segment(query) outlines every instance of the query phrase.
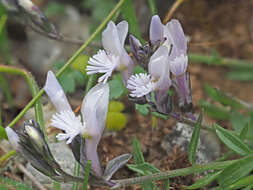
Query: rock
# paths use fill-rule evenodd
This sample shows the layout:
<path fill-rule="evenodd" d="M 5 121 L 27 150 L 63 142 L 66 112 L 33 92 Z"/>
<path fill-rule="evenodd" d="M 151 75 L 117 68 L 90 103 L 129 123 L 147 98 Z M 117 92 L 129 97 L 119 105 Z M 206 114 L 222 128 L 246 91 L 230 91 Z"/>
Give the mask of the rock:
<path fill-rule="evenodd" d="M 197 150 L 196 153 L 196 162 L 197 164 L 201 164 L 209 162 L 219 157 L 220 153 L 220 146 L 217 138 L 215 135 L 208 131 L 201 130 L 200 133 L 200 137 Z M 161 147 L 166 151 L 168 155 L 172 153 L 173 147 L 178 146 L 182 152 L 188 151 L 189 142 L 190 142 L 193 130 L 193 128 L 182 123 L 177 123 L 175 127 L 174 128 L 173 132 L 164 138 L 161 144 Z"/>
<path fill-rule="evenodd" d="M 50 149 L 54 157 L 59 164 L 62 168 L 63 170 L 69 174 L 73 174 L 74 170 L 74 166 L 75 160 L 71 150 L 70 149 L 66 144 L 64 141 L 57 143 L 51 143 L 50 145 Z M 48 177 L 44 175 L 34 168 L 33 167 L 29 162 L 26 167 L 27 170 L 43 185 L 47 188 L 49 189 L 53 189 L 53 180 L 52 180 Z M 72 188 L 72 183 L 61 183 L 61 189 L 64 190 L 68 190 Z M 32 185 L 30 181 L 29 179 L 25 179 L 26 182 L 30 183 L 29 185 Z"/>

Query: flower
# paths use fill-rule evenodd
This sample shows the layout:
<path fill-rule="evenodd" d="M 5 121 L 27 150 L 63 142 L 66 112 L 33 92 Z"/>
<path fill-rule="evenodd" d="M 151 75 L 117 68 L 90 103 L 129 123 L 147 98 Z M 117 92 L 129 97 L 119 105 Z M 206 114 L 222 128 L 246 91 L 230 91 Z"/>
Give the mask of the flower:
<path fill-rule="evenodd" d="M 56 136 L 58 140 L 63 140 L 67 139 L 67 144 L 70 144 L 74 139 L 80 135 L 83 137 L 90 137 L 85 140 L 85 156 L 87 160 L 92 160 L 91 169 L 96 177 L 101 177 L 103 172 L 102 169 L 97 152 L 97 146 L 101 138 L 105 125 L 106 117 L 108 108 L 109 100 L 109 87 L 107 83 L 99 83 L 90 90 L 85 97 L 82 104 L 81 110 L 82 118 L 82 122 L 80 116 L 76 116 L 72 110 L 63 91 L 63 90 L 52 71 L 49 71 L 48 74 L 45 89 L 46 92 L 55 106 L 57 111 L 57 113 L 53 116 L 51 125 L 55 127 L 64 131 L 64 133 L 61 133 Z"/>
<path fill-rule="evenodd" d="M 141 97 L 148 94 L 153 91 L 167 91 L 171 85 L 171 80 L 169 76 L 167 47 L 163 46 L 162 46 L 151 56 L 150 61 L 148 66 L 149 74 L 145 74 L 143 73 L 134 75 L 128 80 L 127 87 L 131 92 L 130 96 L 135 97 Z"/>
<path fill-rule="evenodd" d="M 102 73 L 106 73 L 97 81 L 106 83 L 106 82 L 111 75 L 114 70 L 121 71 L 123 76 L 125 84 L 127 80 L 132 74 L 133 70 L 133 63 L 130 57 L 124 48 L 124 45 L 128 30 L 128 24 L 125 20 L 116 25 L 114 22 L 110 21 L 107 26 L 107 28 L 103 31 L 102 36 L 102 43 L 105 50 L 99 50 L 96 55 L 93 56 L 88 62 L 89 64 L 86 69 L 87 74 Z"/>
<path fill-rule="evenodd" d="M 187 71 L 186 70 L 188 64 L 187 49 L 187 41 L 185 36 L 181 25 L 179 21 L 175 19 L 173 19 L 165 25 L 163 25 L 158 15 L 154 15 L 151 20 L 150 29 L 150 38 L 151 44 L 156 44 L 161 42 L 168 48 L 168 52 L 170 55 L 170 59 L 169 63 L 170 71 L 174 74 L 172 75 L 178 76 L 183 74 Z"/>

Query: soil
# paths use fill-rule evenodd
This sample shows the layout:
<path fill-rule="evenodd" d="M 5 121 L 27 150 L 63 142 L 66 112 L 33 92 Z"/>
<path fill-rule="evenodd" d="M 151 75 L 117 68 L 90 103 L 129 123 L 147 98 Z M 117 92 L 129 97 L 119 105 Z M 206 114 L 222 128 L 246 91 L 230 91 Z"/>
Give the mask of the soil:
<path fill-rule="evenodd" d="M 253 1 L 239 0 L 188 0 L 181 5 L 172 17 L 180 20 L 184 29 L 186 35 L 190 37 L 189 52 L 196 53 L 211 54 L 215 49 L 221 57 L 226 57 L 240 59 L 253 60 Z M 173 131 L 173 127 L 176 122 L 172 119 L 166 120 L 158 120 L 157 128 L 152 128 L 152 121 L 150 116 L 145 117 L 136 112 L 133 104 L 128 101 L 126 97 L 121 100 L 125 103 L 128 120 L 127 126 L 121 131 L 116 133 L 108 133 L 103 137 L 99 146 L 99 150 L 103 165 L 113 158 L 121 154 L 132 152 L 132 140 L 135 135 L 140 142 L 143 152 L 146 161 L 151 163 L 162 171 L 171 170 L 190 166 L 186 152 L 180 152 L 178 148 L 174 146 L 173 154 L 167 155 L 160 145 L 162 139 Z M 194 108 L 195 112 L 199 112 L 198 104 L 199 100 L 208 98 L 203 89 L 203 84 L 209 84 L 247 102 L 253 102 L 253 98 L 252 83 L 246 82 L 238 82 L 232 81 L 226 78 L 226 74 L 230 69 L 219 66 L 209 66 L 205 64 L 190 62 L 188 69 L 191 75 L 191 80 Z M 183 186 L 192 184 L 195 180 L 195 176 L 191 175 L 184 177 L 179 177 L 171 179 L 171 189 L 183 189 Z M 11 119 L 27 102 L 29 98 L 25 98 L 19 108 L 11 111 L 4 107 L 4 112 L 5 123 Z M 137 176 L 125 167 L 116 173 L 113 179 L 122 179 Z M 159 2 L 158 10 L 161 10 L 161 14 L 165 15 L 169 8 L 164 10 L 166 0 Z M 214 120 L 205 116 L 205 119 L 209 122 L 216 122 L 220 123 L 224 126 L 229 127 L 229 123 Z M 135 189 L 141 189 L 138 185 L 126 189 L 130 190 Z M 93 189 L 105 189 L 103 188 L 90 188 Z M 163 182 L 158 182 L 162 186 Z"/>

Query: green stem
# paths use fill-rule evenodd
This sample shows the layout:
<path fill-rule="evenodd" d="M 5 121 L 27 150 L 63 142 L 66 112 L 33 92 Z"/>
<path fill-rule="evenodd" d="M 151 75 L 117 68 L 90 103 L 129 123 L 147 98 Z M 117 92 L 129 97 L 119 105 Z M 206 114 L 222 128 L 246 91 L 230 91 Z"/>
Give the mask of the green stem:
<path fill-rule="evenodd" d="M 7 20 L 7 16 L 6 15 L 2 15 L 0 19 L 0 36 L 2 33 Z"/>
<path fill-rule="evenodd" d="M 7 160 L 12 156 L 16 154 L 16 151 L 14 150 L 12 150 L 8 152 L 7 153 L 0 157 L 0 165 Z"/>
<path fill-rule="evenodd" d="M 238 60 L 239 59 L 221 58 L 222 57 L 215 58 L 214 56 L 210 56 L 206 55 L 196 54 L 191 53 L 189 54 L 188 55 L 189 61 L 194 62 L 198 62 L 213 65 L 229 67 L 235 68 L 248 69 L 253 69 L 253 63 L 252 61 Z"/>
<path fill-rule="evenodd" d="M 149 7 L 152 15 L 156 15 L 157 13 L 156 4 L 155 6 L 155 1 L 153 0 L 148 0 Z"/>
<path fill-rule="evenodd" d="M 116 6 L 99 26 L 96 30 L 90 37 L 68 61 L 59 71 L 56 75 L 56 77 L 58 77 L 64 72 L 66 68 L 74 62 L 77 58 L 88 46 L 94 39 L 104 28 L 109 21 L 121 6 L 124 2 L 126 0 L 120 0 Z M 26 106 L 13 120 L 8 126 L 12 126 L 20 120 L 23 116 L 43 94 L 44 92 L 44 88 L 42 88 L 37 94 Z"/>
<path fill-rule="evenodd" d="M 3 91 L 5 94 L 6 99 L 10 107 L 13 107 L 13 101 L 12 96 L 10 90 L 8 86 L 8 84 L 4 76 L 0 73 L 0 84 L 3 90 Z"/>
<path fill-rule="evenodd" d="M 144 182 L 147 182 L 161 180 L 170 178 L 174 177 L 183 176 L 195 173 L 200 173 L 209 170 L 220 170 L 224 169 L 228 166 L 234 163 L 240 159 L 236 159 L 238 160 L 233 160 L 220 162 L 216 162 L 208 163 L 204 165 L 196 165 L 191 167 L 173 170 L 163 172 L 155 174 L 144 176 L 132 178 L 121 180 L 115 180 L 114 182 L 118 183 L 111 189 L 116 189 L 121 188 L 135 184 L 140 184 Z"/>
<path fill-rule="evenodd" d="M 54 181 L 53 184 L 53 189 L 56 190 L 61 190 L 61 183 L 60 183 L 56 181 Z"/>
<path fill-rule="evenodd" d="M 14 74 L 19 75 L 25 78 L 26 81 L 33 97 L 35 97 L 38 92 L 38 87 L 36 82 L 31 74 L 32 73 L 30 73 L 23 69 L 17 68 L 12 66 L 0 65 L 0 73 L 2 72 L 10 74 Z M 42 105 L 40 100 L 39 99 L 36 103 L 35 108 L 35 113 L 36 119 L 40 125 L 45 136 L 46 137 L 45 127 L 44 122 L 43 116 Z M 11 127 L 16 123 L 12 123 L 13 124 L 8 126 Z"/>
<path fill-rule="evenodd" d="M 85 170 L 85 174 L 84 179 L 83 186 L 82 190 L 86 190 L 87 188 L 88 181 L 90 170 L 91 164 L 91 160 L 88 160 L 87 163 Z"/>
<path fill-rule="evenodd" d="M 74 172 L 74 176 L 79 177 L 80 165 L 77 161 L 75 161 Z M 73 182 L 72 190 L 78 190 L 78 182 Z"/>

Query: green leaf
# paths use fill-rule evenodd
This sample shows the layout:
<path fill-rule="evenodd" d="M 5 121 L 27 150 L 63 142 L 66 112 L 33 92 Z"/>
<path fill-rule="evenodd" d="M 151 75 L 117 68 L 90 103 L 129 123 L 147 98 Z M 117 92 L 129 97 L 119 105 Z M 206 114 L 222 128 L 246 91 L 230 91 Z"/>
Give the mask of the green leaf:
<path fill-rule="evenodd" d="M 237 100 L 232 97 L 231 97 L 227 95 L 223 92 L 212 87 L 206 84 L 205 83 L 204 88 L 206 92 L 212 99 L 217 101 L 226 106 L 230 106 L 235 109 L 242 109 L 243 107 Z"/>
<path fill-rule="evenodd" d="M 226 188 L 249 174 L 253 169 L 253 156 L 249 156 L 237 161 L 226 168 L 222 171 L 218 178 L 218 182 L 222 188 Z"/>
<path fill-rule="evenodd" d="M 248 125 L 248 123 L 246 123 L 244 127 L 241 131 L 239 136 L 240 138 L 240 139 L 244 140 L 246 137 L 248 133 L 248 128 L 249 130 Z"/>
<path fill-rule="evenodd" d="M 241 131 L 248 122 L 249 121 L 248 117 L 245 116 L 237 112 L 234 112 L 234 111 L 230 113 L 230 117 L 229 120 L 232 125 L 232 127 L 237 133 L 241 132 Z"/>
<path fill-rule="evenodd" d="M 191 140 L 189 144 L 189 153 L 188 151 L 189 160 L 191 164 L 195 164 L 195 156 L 199 140 L 200 130 L 200 128 L 203 116 L 203 115 L 202 111 L 199 116 L 196 124 L 194 128 L 194 130 L 192 134 Z"/>
<path fill-rule="evenodd" d="M 214 180 L 218 178 L 218 177 L 222 171 L 218 171 L 218 172 L 208 174 L 204 177 L 199 180 L 192 185 L 191 186 L 187 186 L 185 189 L 198 189 L 207 185 L 214 181 Z"/>
<path fill-rule="evenodd" d="M 144 68 L 139 65 L 138 65 L 136 66 L 135 66 L 134 70 L 134 74 L 144 73 L 148 73 L 147 72 Z"/>
<path fill-rule="evenodd" d="M 125 108 L 123 103 L 119 101 L 110 101 L 109 104 L 108 108 L 108 112 L 120 112 L 124 110 L 124 108 Z"/>
<path fill-rule="evenodd" d="M 146 163 L 138 164 L 139 165 L 132 164 L 128 164 L 127 166 L 130 170 L 135 171 L 135 172 L 140 174 L 141 175 L 147 175 L 155 173 L 159 173 L 161 171 L 152 165 L 152 164 L 145 162 Z"/>
<path fill-rule="evenodd" d="M 107 117 L 106 124 L 106 128 L 111 131 L 119 131 L 123 129 L 126 125 L 127 121 L 127 119 L 125 115 L 125 114 L 118 112 L 108 112 Z"/>
<path fill-rule="evenodd" d="M 135 13 L 132 0 L 125 0 L 124 4 L 121 7 L 122 15 L 123 19 L 127 21 L 129 25 L 129 32 L 136 36 L 142 43 L 143 41 L 143 39 L 142 39 L 140 34 L 139 27 Z"/>
<path fill-rule="evenodd" d="M 119 99 L 123 94 L 127 93 L 127 91 L 124 85 L 121 74 L 117 74 L 112 77 L 112 78 L 113 79 L 108 82 L 110 89 L 110 94 L 109 96 L 110 100 L 113 99 Z"/>
<path fill-rule="evenodd" d="M 142 104 L 135 104 L 135 106 L 136 110 L 140 112 L 141 114 L 145 116 L 149 114 L 149 109 L 150 105 L 148 104 L 140 105 Z"/>
<path fill-rule="evenodd" d="M 4 139 L 8 140 L 8 138 L 4 127 L 0 125 L 0 140 Z"/>
<path fill-rule="evenodd" d="M 145 162 L 142 152 L 139 142 L 135 136 L 133 139 L 133 156 L 135 164 L 141 164 Z"/>
<path fill-rule="evenodd" d="M 80 55 L 72 64 L 72 66 L 71 64 L 72 69 L 77 70 L 83 74 L 86 75 L 86 67 L 87 67 L 90 56 L 86 55 Z"/>
<path fill-rule="evenodd" d="M 156 112 L 152 112 L 152 115 L 158 118 L 163 118 L 161 119 L 167 120 L 168 119 L 168 115 L 166 115 Z"/>
<path fill-rule="evenodd" d="M 157 13 L 157 9 L 155 4 L 155 0 L 148 0 L 150 10 L 152 15 L 156 15 Z"/>
<path fill-rule="evenodd" d="M 222 142 L 231 150 L 238 154 L 243 156 L 248 155 L 253 153 L 253 152 L 240 138 L 235 135 L 230 131 L 223 128 L 216 124 L 214 124 L 214 125 L 216 132 L 216 133 Z"/>
<path fill-rule="evenodd" d="M 232 80 L 243 81 L 253 81 L 253 74 L 252 76 L 253 70 L 249 69 L 245 70 L 246 69 L 240 69 L 238 70 L 239 69 L 232 71 L 227 74 L 227 77 Z"/>
<path fill-rule="evenodd" d="M 34 190 L 34 189 L 23 183 L 22 182 L 13 180 L 8 178 L 2 177 L 0 177 L 0 184 L 5 185 L 11 188 L 8 188 L 8 190 L 12 189 L 21 190 Z M 0 189 L 2 190 L 2 188 Z"/>
<path fill-rule="evenodd" d="M 246 186 L 251 185 L 253 184 L 253 175 L 249 175 L 251 176 L 247 176 L 239 180 L 235 183 L 229 186 L 227 189 L 238 189 Z"/>
<path fill-rule="evenodd" d="M 230 118 L 230 114 L 228 110 L 228 109 L 214 105 L 210 104 L 210 103 L 203 100 L 200 100 L 199 102 L 199 106 L 204 109 L 204 112 L 209 116 L 213 118 L 222 120 L 226 120 Z"/>

